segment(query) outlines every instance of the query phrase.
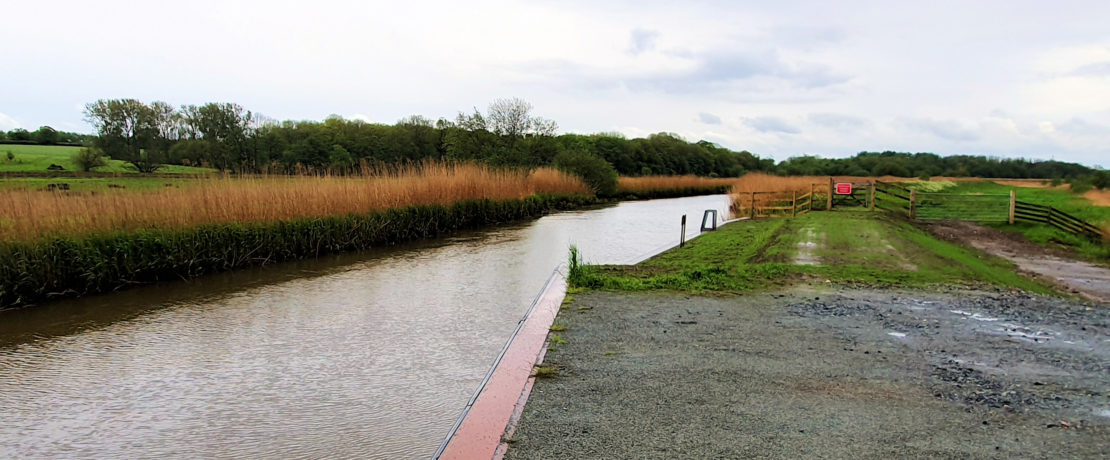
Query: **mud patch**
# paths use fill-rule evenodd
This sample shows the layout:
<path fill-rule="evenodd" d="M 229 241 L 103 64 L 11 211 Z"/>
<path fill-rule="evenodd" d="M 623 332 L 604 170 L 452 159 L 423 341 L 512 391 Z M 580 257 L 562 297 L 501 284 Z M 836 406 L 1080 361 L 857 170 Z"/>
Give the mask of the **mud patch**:
<path fill-rule="evenodd" d="M 963 221 L 941 221 L 926 225 L 927 229 L 941 238 L 962 243 L 1012 262 L 1021 270 L 1054 282 L 1061 287 L 1102 303 L 1110 303 L 1110 269 L 1085 262 L 1074 260 L 1066 251 L 1049 249 L 1030 242 L 1020 235 Z"/>

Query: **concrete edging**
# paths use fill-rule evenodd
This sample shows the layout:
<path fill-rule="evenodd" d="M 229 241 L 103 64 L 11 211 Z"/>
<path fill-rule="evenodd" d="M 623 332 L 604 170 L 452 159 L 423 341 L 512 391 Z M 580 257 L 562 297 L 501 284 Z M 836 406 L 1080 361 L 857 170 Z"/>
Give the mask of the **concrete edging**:
<path fill-rule="evenodd" d="M 532 371 L 535 366 L 541 364 L 546 354 L 548 332 L 556 317 L 566 293 L 566 279 L 558 267 L 553 272 L 509 339 L 488 373 L 435 454 L 433 459 L 501 459 L 509 446 L 502 441 L 512 436 L 535 381 Z M 678 246 L 677 244 L 653 251 L 628 264 L 633 265 Z M 742 218 L 722 222 L 718 228 L 731 223 L 748 219 Z M 690 238 L 689 242 L 708 232 L 703 232 Z"/>

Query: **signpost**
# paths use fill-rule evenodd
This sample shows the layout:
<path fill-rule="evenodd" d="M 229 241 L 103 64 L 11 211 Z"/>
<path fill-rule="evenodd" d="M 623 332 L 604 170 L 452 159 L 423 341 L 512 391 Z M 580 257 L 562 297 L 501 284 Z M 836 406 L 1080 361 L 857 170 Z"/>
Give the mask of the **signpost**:
<path fill-rule="evenodd" d="M 839 195 L 852 195 L 852 183 L 836 183 L 835 189 L 835 193 Z"/>

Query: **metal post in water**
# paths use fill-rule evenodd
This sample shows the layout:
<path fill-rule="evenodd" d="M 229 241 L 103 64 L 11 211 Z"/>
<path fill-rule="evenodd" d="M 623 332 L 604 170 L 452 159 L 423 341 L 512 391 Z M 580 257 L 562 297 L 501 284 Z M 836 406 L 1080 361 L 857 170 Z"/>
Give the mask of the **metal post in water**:
<path fill-rule="evenodd" d="M 684 247 L 685 239 L 686 227 L 687 215 L 683 214 L 681 220 L 681 228 L 680 243 L 680 247 Z"/>

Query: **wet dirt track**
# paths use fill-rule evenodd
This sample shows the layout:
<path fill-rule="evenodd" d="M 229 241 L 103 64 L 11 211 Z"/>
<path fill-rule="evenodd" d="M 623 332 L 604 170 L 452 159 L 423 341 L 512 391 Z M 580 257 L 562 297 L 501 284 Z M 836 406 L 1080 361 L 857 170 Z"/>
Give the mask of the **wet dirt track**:
<path fill-rule="evenodd" d="M 1083 295 L 1089 299 L 1110 304 L 1110 268 L 1074 260 L 1074 257 L 1061 250 L 1054 250 L 1037 245 L 1026 240 L 1020 235 L 963 221 L 941 221 L 929 224 L 925 227 L 940 237 L 953 241 L 957 241 L 1012 262 L 1021 270 L 1050 280 L 1066 290 Z"/>

